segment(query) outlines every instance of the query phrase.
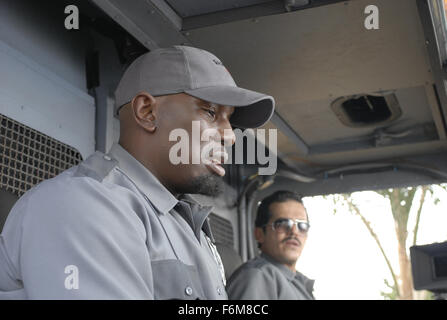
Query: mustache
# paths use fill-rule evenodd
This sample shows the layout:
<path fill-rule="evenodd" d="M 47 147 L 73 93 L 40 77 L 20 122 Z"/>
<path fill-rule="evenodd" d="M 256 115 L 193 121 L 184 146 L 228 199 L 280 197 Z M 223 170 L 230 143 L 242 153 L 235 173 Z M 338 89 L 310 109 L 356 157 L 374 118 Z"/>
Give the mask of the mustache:
<path fill-rule="evenodd" d="M 300 244 L 298 245 L 302 245 L 301 241 L 296 237 L 290 236 L 292 237 L 288 237 L 281 241 L 282 243 L 290 240 L 295 240 Z"/>

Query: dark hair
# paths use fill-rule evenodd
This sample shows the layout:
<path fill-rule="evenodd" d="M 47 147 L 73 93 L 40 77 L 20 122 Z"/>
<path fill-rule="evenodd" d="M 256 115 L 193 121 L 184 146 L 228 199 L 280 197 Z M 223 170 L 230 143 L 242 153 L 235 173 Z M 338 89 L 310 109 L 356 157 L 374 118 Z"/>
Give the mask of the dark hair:
<path fill-rule="evenodd" d="M 302 199 L 300 195 L 294 192 L 288 191 L 278 191 L 262 200 L 262 202 L 259 207 L 257 213 L 255 224 L 256 227 L 263 227 L 267 224 L 271 217 L 271 213 L 269 208 L 272 203 L 279 203 L 288 201 L 293 200 L 303 204 Z M 307 216 L 307 210 L 306 213 Z"/>

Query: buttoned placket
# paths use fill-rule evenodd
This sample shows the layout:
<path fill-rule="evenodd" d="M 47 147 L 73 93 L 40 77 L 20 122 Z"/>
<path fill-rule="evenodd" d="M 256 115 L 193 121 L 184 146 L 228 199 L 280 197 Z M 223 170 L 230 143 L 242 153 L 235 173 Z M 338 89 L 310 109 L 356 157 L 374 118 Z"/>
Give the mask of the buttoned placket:
<path fill-rule="evenodd" d="M 174 209 L 186 220 L 191 227 L 199 243 L 201 243 L 201 238 L 200 233 L 207 217 L 209 212 L 205 212 L 211 209 L 210 207 L 203 208 L 197 205 L 192 208 L 190 204 L 185 201 L 179 200 L 179 202 Z M 210 230 L 208 230 L 208 234 L 204 235 L 208 246 L 216 263 L 221 276 L 223 286 L 226 287 L 226 280 L 224 267 L 222 261 L 215 245 L 214 244 L 214 239 L 211 239 L 212 235 Z M 205 210 L 198 218 L 200 225 L 194 224 L 194 215 L 199 215 L 200 210 Z M 217 291 L 219 295 L 223 295 L 222 288 L 218 287 Z M 191 212 L 194 208 L 198 212 Z"/>
<path fill-rule="evenodd" d="M 174 254 L 179 261 L 189 261 L 188 257 L 188 253 L 181 250 L 177 250 L 175 243 L 172 242 L 171 235 L 176 233 L 172 219 L 177 220 L 173 215 L 179 215 L 184 222 L 191 228 L 184 231 L 189 233 L 196 238 L 200 247 L 207 247 L 220 272 L 223 286 L 225 286 L 225 278 L 223 269 L 223 265 L 216 254 L 217 250 L 213 250 L 213 243 L 214 241 L 209 224 L 206 220 L 212 207 L 202 207 L 189 196 L 185 196 L 178 200 L 164 188 L 156 178 L 134 158 L 125 150 L 119 145 L 114 145 L 109 154 L 104 157 L 105 160 L 117 158 L 119 164 L 118 168 L 133 184 L 138 189 L 154 212 L 155 212 L 166 235 Z M 186 295 L 193 295 L 193 287 L 183 289 Z M 223 287 L 215 287 L 219 296 L 225 293 Z M 142 179 L 146 173 L 149 179 Z"/>

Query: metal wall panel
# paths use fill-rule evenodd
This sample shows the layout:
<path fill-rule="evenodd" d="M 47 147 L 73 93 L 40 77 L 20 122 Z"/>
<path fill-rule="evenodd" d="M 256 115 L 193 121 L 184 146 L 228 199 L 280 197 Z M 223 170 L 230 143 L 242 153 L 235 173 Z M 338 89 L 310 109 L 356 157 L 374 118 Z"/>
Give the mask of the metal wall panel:
<path fill-rule="evenodd" d="M 10 47 L 0 40 L 0 99 L 0 113 L 5 115 L 60 141 L 78 149 L 84 158 L 93 153 L 95 149 L 95 106 L 94 99 L 86 93 L 73 86 L 62 77 L 51 72 L 20 52 Z"/>

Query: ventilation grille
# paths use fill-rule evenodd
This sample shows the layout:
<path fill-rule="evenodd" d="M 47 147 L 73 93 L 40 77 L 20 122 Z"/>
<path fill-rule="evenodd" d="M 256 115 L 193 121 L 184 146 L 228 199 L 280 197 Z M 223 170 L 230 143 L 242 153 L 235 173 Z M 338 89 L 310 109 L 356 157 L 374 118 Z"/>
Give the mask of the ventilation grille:
<path fill-rule="evenodd" d="M 344 125 L 351 127 L 361 127 L 382 126 L 396 120 L 403 114 L 396 96 L 393 92 L 386 94 L 375 94 L 357 95 L 339 98 L 332 102 L 331 107 L 335 114 Z"/>
<path fill-rule="evenodd" d="M 82 156 L 77 150 L 50 137 L 41 133 L 1 114 L 0 115 L 0 187 L 20 196 L 35 185 L 42 181 L 53 177 L 82 161 Z"/>
<path fill-rule="evenodd" d="M 217 243 L 226 245 L 232 248 L 234 243 L 233 232 L 233 228 L 231 222 L 228 220 L 220 217 L 212 213 L 209 215 L 209 219 L 212 232 L 216 242 Z"/>

